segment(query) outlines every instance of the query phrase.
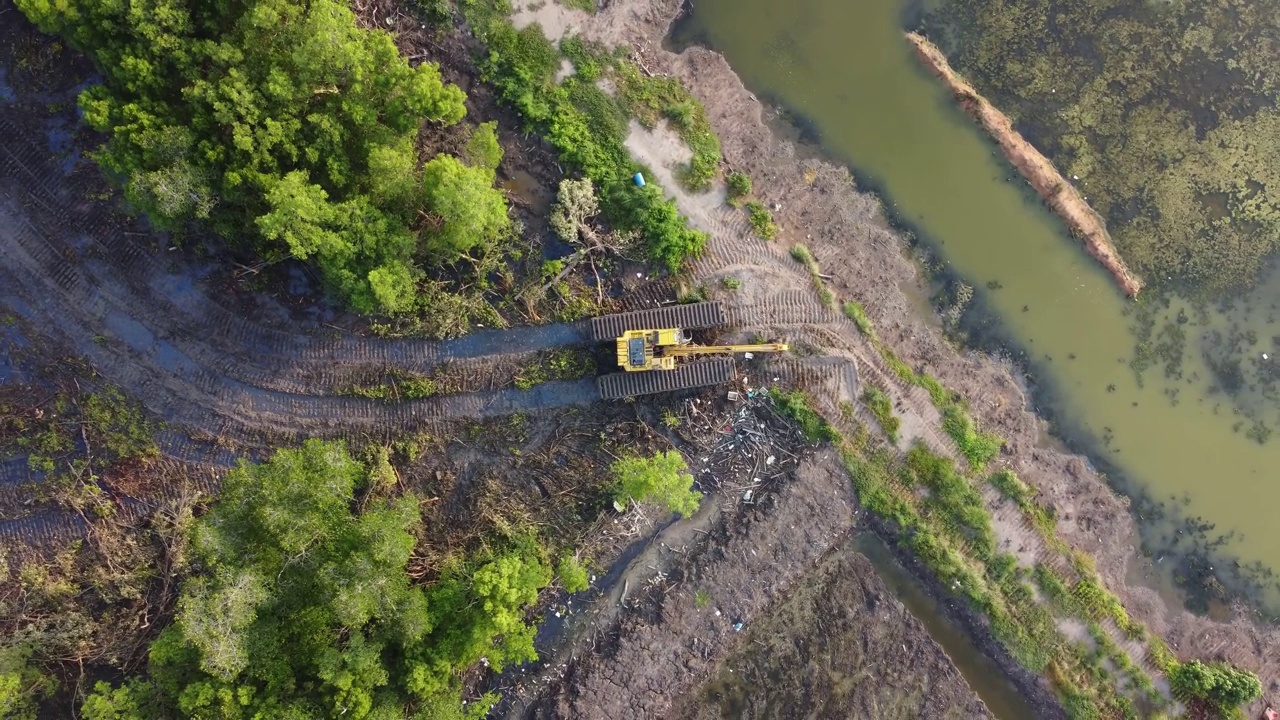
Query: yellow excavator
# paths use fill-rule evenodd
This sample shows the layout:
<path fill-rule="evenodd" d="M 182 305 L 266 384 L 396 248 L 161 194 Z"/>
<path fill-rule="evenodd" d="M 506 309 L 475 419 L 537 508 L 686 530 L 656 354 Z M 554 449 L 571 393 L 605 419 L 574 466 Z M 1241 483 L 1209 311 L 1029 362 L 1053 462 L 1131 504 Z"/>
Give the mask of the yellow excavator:
<path fill-rule="evenodd" d="M 654 393 L 694 388 L 731 382 L 736 375 L 732 358 L 724 356 L 740 353 L 772 353 L 788 351 L 786 343 L 701 346 L 693 343 L 688 330 L 728 324 L 726 309 L 720 302 L 693 303 L 592 318 L 591 325 L 592 337 L 600 342 L 612 340 L 616 346 L 617 363 L 622 371 L 597 377 L 597 383 L 602 399 L 618 399 Z"/>
<path fill-rule="evenodd" d="M 647 329 L 625 331 L 616 341 L 618 365 L 626 372 L 661 371 L 675 370 L 677 359 L 709 355 L 784 352 L 789 349 L 786 343 L 777 343 L 704 346 L 692 344 L 692 339 L 688 332 L 677 328 L 651 330 Z"/>

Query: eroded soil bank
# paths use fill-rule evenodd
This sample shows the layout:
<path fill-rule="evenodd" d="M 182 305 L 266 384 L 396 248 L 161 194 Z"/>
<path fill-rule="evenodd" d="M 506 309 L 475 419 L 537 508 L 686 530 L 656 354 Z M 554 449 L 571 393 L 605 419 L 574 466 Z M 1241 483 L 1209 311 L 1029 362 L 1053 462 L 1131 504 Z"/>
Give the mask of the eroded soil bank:
<path fill-rule="evenodd" d="M 1086 249 L 1115 279 L 1120 288 L 1130 297 L 1136 296 L 1142 288 L 1142 282 L 1126 265 L 1115 248 L 1101 216 L 1092 209 L 1076 187 L 1061 174 L 1048 158 L 1022 137 L 1008 118 L 954 71 L 941 51 L 926 38 L 913 32 L 904 34 L 915 50 L 916 55 L 927 68 L 947 85 L 961 107 L 980 124 L 998 145 L 1007 159 L 1031 185 L 1048 206 L 1080 237 Z"/>

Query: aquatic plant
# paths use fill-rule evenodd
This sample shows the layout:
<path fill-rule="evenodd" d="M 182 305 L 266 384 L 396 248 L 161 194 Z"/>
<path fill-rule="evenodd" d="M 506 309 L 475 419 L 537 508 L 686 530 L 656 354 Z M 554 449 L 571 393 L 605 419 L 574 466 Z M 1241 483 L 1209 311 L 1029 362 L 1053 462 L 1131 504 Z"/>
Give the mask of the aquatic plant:
<path fill-rule="evenodd" d="M 1233 38 L 1275 38 L 1280 21 L 1271 4 L 1237 0 L 1152 5 L 1111 0 L 1087 3 L 1052 0 L 1009 3 L 998 0 L 948 0 L 925 21 L 931 35 L 942 40 L 956 66 L 993 102 L 1011 116 L 1072 181 L 1080 184 L 1094 208 L 1107 220 L 1119 251 L 1153 282 L 1179 282 L 1212 294 L 1249 285 L 1280 240 L 1280 111 L 1276 106 L 1278 79 L 1275 42 L 1237 42 Z"/>

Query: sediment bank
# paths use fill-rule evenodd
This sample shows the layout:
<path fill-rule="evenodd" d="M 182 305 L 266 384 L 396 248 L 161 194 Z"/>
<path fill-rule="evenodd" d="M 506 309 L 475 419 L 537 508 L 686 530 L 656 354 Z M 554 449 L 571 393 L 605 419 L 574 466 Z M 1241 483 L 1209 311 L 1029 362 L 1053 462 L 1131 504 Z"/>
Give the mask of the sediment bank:
<path fill-rule="evenodd" d="M 996 142 L 1009 162 L 1027 180 L 1042 199 L 1070 228 L 1081 240 L 1089 254 L 1109 272 L 1126 295 L 1134 298 L 1141 290 L 1144 284 L 1126 265 L 1116 250 L 1101 216 L 1090 207 L 1077 188 L 1060 173 L 1050 160 L 1021 136 L 1007 116 L 996 108 L 953 70 L 943 53 L 927 39 L 913 31 L 904 35 L 912 45 L 918 58 L 932 73 L 946 84 L 963 110 L 980 124 Z"/>

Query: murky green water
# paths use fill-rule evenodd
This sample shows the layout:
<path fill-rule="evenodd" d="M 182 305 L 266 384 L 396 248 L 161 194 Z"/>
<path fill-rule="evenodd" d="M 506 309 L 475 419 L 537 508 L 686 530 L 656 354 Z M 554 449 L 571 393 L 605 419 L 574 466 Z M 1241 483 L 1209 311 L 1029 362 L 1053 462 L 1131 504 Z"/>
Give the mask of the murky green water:
<path fill-rule="evenodd" d="M 1050 408 L 1067 432 L 1088 442 L 1126 478 L 1147 488 L 1155 498 L 1188 497 L 1184 512 L 1216 525 L 1216 533 L 1237 532 L 1228 549 L 1242 560 L 1280 568 L 1280 472 L 1280 440 L 1262 445 L 1246 436 L 1249 425 L 1234 414 L 1232 398 L 1211 391 L 1213 379 L 1198 350 L 1186 353 L 1178 379 L 1166 378 L 1160 366 L 1148 370 L 1141 385 L 1129 365 L 1134 346 L 1132 305 L 1033 197 L 974 124 L 954 108 L 945 91 L 920 69 L 901 36 L 902 6 L 894 0 L 794 0 L 696 0 L 694 19 L 680 28 L 684 40 L 697 38 L 723 53 L 750 88 L 813 124 L 827 153 L 853 167 L 855 176 L 880 188 L 899 218 L 914 225 L 981 297 L 1015 345 L 1027 351 L 1032 372 L 1049 388 Z M 1192 347 L 1206 325 L 1227 327 L 1228 316 L 1198 317 L 1189 311 L 1184 330 Z M 1262 323 L 1260 346 L 1250 349 L 1250 359 L 1270 350 L 1272 332 L 1254 313 L 1247 322 Z M 1271 302 L 1264 287 L 1252 304 Z"/>

